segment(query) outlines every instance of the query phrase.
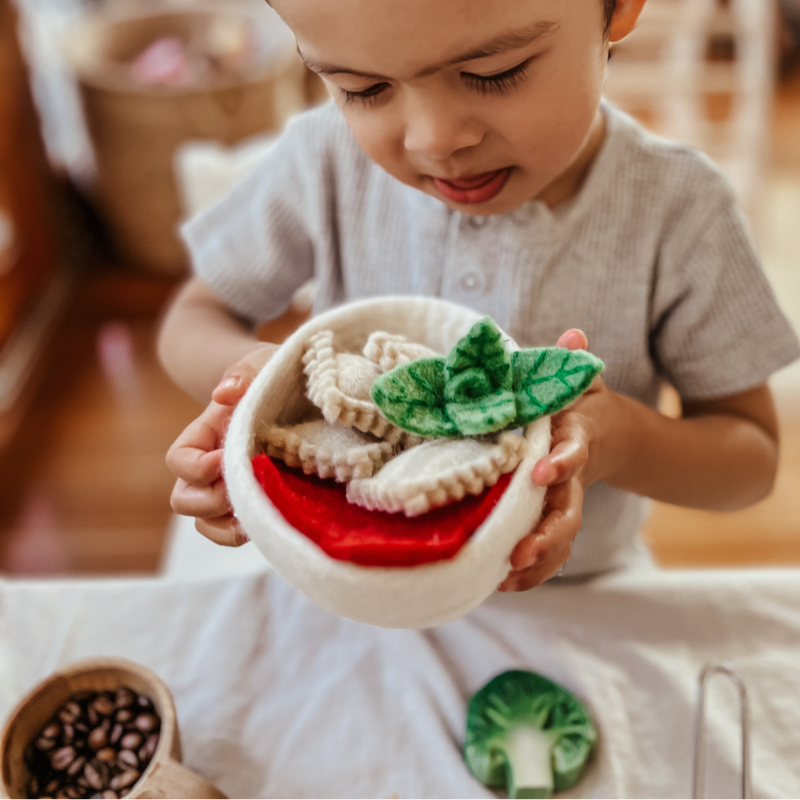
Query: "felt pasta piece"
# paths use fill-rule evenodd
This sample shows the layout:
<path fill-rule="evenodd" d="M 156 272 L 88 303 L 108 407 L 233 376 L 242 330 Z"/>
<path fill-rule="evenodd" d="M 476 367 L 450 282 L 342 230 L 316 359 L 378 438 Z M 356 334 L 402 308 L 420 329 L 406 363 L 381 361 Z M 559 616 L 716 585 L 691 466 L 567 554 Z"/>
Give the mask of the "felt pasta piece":
<path fill-rule="evenodd" d="M 394 368 L 419 359 L 435 357 L 440 355 L 424 345 L 411 342 L 404 336 L 379 331 L 371 334 L 364 348 L 364 355 L 377 365 L 381 373 L 387 372 Z"/>
<path fill-rule="evenodd" d="M 474 325 L 468 334 L 460 340 L 446 358 L 427 358 L 394 368 L 376 379 L 371 390 L 371 396 L 387 418 L 401 428 L 426 437 L 472 436 L 520 427 L 543 416 L 553 414 L 569 405 L 588 388 L 594 378 L 604 368 L 601 360 L 586 351 L 571 351 L 564 348 L 539 348 L 508 353 L 501 333 L 491 318 L 485 317 Z"/>
<path fill-rule="evenodd" d="M 364 356 L 351 353 L 337 352 L 334 346 L 334 333 L 323 329 L 309 338 L 302 361 L 307 378 L 308 398 L 321 410 L 326 421 L 332 424 L 336 423 L 397 442 L 403 439 L 403 433 L 388 421 L 372 399 L 370 391 L 375 379 L 381 374 L 377 364 Z"/>
<path fill-rule="evenodd" d="M 280 459 L 289 466 L 300 468 L 307 474 L 315 474 L 323 478 L 334 478 L 341 483 L 357 478 L 369 478 L 385 463 L 395 456 L 395 449 L 391 443 L 377 440 L 369 435 L 337 424 L 331 425 L 320 419 L 286 427 L 275 425 L 268 426 L 259 431 L 259 438 L 265 451 L 270 457 Z"/>
<path fill-rule="evenodd" d="M 272 503 L 291 526 L 314 542 L 332 559 L 370 567 L 412 567 L 453 558 L 491 512 L 509 485 L 511 475 L 502 476 L 495 485 L 478 496 L 469 496 L 459 503 L 436 510 L 422 517 L 414 519 L 364 509 L 347 501 L 344 485 L 302 473 L 261 454 L 252 458 L 252 466 L 257 480 Z"/>
<path fill-rule="evenodd" d="M 403 512 L 407 518 L 429 513 L 432 509 L 462 500 L 466 495 L 478 495 L 496 483 L 502 475 L 514 471 L 525 455 L 526 441 L 514 433 L 504 433 L 495 441 L 483 441 L 475 439 L 440 439 L 424 443 L 399 455 L 384 467 L 373 477 L 352 480 L 347 487 L 347 498 L 350 502 L 369 509 L 394 513 Z"/>

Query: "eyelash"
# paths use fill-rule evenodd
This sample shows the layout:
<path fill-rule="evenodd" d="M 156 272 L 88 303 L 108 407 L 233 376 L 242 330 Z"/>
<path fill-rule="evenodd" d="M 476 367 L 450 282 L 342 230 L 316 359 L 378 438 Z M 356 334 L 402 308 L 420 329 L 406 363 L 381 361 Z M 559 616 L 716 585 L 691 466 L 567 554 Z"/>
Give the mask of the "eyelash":
<path fill-rule="evenodd" d="M 505 95 L 518 86 L 526 76 L 533 58 L 531 58 L 504 72 L 490 76 L 480 76 L 469 73 L 461 73 L 469 86 L 484 95 Z M 346 104 L 357 103 L 367 106 L 373 106 L 388 84 L 380 83 L 360 92 L 354 92 L 341 89 Z"/>

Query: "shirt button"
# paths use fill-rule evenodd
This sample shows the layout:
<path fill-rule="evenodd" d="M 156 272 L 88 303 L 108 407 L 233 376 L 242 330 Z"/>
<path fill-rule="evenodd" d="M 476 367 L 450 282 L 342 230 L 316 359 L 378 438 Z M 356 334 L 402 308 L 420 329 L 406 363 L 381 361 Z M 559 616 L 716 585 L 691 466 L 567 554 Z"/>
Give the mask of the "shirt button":
<path fill-rule="evenodd" d="M 487 218 L 483 216 L 473 216 L 468 217 L 468 223 L 471 227 L 475 228 L 479 228 L 483 226 L 487 222 Z"/>
<path fill-rule="evenodd" d="M 482 281 L 481 276 L 474 272 L 469 272 L 462 275 L 459 281 L 462 289 L 466 291 L 475 291 L 481 288 Z"/>

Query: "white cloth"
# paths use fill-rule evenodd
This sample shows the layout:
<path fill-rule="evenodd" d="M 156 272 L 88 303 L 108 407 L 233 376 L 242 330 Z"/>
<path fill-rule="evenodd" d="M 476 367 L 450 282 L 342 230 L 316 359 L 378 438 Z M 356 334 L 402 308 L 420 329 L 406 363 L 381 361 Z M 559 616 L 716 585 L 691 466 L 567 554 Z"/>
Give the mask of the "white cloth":
<path fill-rule="evenodd" d="M 121 656 L 151 667 L 163 678 L 175 696 L 186 765 L 235 797 L 492 797 L 465 769 L 460 753 L 468 697 L 499 671 L 519 667 L 535 670 L 571 689 L 588 704 L 601 733 L 597 754 L 583 782 L 566 797 L 687 797 L 691 790 L 695 691 L 698 672 L 707 661 L 730 660 L 747 684 L 751 698 L 753 790 L 756 797 L 800 797 L 800 658 L 800 573 L 796 570 L 726 571 L 642 571 L 623 572 L 587 581 L 549 584 L 522 595 L 496 595 L 463 620 L 426 632 L 379 629 L 332 617 L 302 597 L 272 572 L 206 580 L 0 581 L 0 718 L 5 719 L 13 704 L 54 670 L 86 657 Z M 708 796 L 737 796 L 737 705 L 720 684 L 710 695 Z"/>

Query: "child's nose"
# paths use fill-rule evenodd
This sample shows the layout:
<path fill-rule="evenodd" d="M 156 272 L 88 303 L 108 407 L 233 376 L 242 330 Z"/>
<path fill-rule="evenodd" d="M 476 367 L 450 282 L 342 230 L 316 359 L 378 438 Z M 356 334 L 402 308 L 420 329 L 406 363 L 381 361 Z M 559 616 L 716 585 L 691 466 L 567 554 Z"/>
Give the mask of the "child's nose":
<path fill-rule="evenodd" d="M 483 138 L 483 132 L 476 120 L 470 119 L 447 105 L 432 100 L 428 102 L 418 102 L 408 109 L 407 113 L 404 143 L 406 150 L 432 159 L 441 160 L 447 158 L 457 151 L 479 144 Z"/>

